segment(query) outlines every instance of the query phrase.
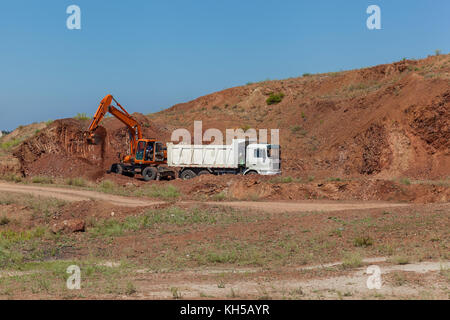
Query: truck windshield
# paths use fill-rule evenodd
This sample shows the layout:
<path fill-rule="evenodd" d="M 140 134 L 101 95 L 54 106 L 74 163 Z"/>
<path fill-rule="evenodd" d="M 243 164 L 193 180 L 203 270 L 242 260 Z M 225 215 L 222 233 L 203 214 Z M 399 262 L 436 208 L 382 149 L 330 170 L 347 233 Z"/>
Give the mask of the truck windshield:
<path fill-rule="evenodd" d="M 267 153 L 269 158 L 278 159 L 279 157 L 279 153 L 280 149 L 279 145 L 268 145 L 267 149 Z"/>

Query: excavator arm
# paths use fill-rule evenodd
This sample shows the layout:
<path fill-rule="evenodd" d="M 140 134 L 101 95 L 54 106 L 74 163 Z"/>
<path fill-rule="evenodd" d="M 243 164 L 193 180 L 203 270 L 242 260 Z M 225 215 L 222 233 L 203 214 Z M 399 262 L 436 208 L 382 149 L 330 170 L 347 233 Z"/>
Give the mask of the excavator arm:
<path fill-rule="evenodd" d="M 112 95 L 107 95 L 102 99 L 98 108 L 88 129 L 89 134 L 88 141 L 93 144 L 95 140 L 95 132 L 99 126 L 100 123 L 108 111 L 110 113 L 127 126 L 130 134 L 130 155 L 134 155 L 137 145 L 137 141 L 142 138 L 142 130 L 140 124 L 116 101 Z M 116 107 L 110 104 L 114 101 L 120 109 L 116 108 Z"/>

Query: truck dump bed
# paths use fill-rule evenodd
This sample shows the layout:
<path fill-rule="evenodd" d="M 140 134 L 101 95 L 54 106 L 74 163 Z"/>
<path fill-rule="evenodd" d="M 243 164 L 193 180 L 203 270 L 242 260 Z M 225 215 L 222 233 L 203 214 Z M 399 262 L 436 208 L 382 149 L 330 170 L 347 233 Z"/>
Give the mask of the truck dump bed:
<path fill-rule="evenodd" d="M 237 168 L 241 165 L 245 165 L 245 154 L 246 143 L 244 139 L 234 139 L 231 145 L 191 145 L 167 143 L 167 160 L 168 166 L 175 167 L 187 167 L 210 168 Z"/>

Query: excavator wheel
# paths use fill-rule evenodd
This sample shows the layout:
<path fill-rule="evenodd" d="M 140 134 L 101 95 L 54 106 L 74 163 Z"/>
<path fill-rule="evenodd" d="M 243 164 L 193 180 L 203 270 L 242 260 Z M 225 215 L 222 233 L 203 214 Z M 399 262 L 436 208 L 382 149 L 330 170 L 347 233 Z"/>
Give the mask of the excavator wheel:
<path fill-rule="evenodd" d="M 123 166 L 122 168 L 121 164 L 116 163 L 112 165 L 111 168 L 110 172 L 118 174 L 122 174 L 123 172 Z"/>
<path fill-rule="evenodd" d="M 142 176 L 145 181 L 148 181 L 155 180 L 157 176 L 157 169 L 154 167 L 146 167 L 142 172 Z"/>

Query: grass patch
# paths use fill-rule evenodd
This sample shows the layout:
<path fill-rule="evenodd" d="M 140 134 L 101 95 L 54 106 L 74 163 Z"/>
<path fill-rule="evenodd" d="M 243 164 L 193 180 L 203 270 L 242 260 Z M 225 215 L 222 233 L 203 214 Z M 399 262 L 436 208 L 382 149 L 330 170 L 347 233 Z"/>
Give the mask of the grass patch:
<path fill-rule="evenodd" d="M 131 282 L 128 282 L 125 290 L 125 294 L 128 295 L 132 295 L 137 292 L 135 285 Z"/>
<path fill-rule="evenodd" d="M 45 176 L 34 176 L 31 181 L 36 184 L 53 184 L 54 182 L 53 178 Z"/>
<path fill-rule="evenodd" d="M 19 145 L 23 140 L 24 139 L 15 138 L 5 142 L 4 142 L 0 144 L 0 148 L 3 150 L 8 151 Z"/>
<path fill-rule="evenodd" d="M 346 253 L 344 256 L 342 266 L 345 269 L 355 268 L 363 266 L 362 265 L 362 259 L 359 253 L 355 252 L 353 253 Z"/>
<path fill-rule="evenodd" d="M 86 113 L 77 113 L 77 114 L 74 118 L 74 119 L 82 121 L 87 120 L 91 119 L 90 118 Z"/>
<path fill-rule="evenodd" d="M 303 127 L 299 125 L 294 125 L 296 126 L 291 127 L 291 129 L 290 129 L 293 134 L 298 134 L 304 137 L 307 135 L 307 131 L 303 129 Z"/>
<path fill-rule="evenodd" d="M 2 180 L 10 182 L 19 183 L 23 181 L 23 178 L 21 176 L 11 173 L 10 174 L 4 175 L 1 178 Z"/>
<path fill-rule="evenodd" d="M 114 191 L 116 190 L 118 186 L 112 181 L 108 180 L 104 180 L 98 185 L 98 189 L 103 192 L 106 193 L 115 193 Z"/>
<path fill-rule="evenodd" d="M 410 263 L 409 258 L 406 256 L 394 256 L 389 259 L 389 262 L 399 265 L 405 265 Z"/>
<path fill-rule="evenodd" d="M 226 198 L 227 197 L 225 192 L 224 191 L 220 191 L 222 192 L 217 193 L 212 196 L 212 200 L 217 201 L 224 201 Z"/>
<path fill-rule="evenodd" d="M 290 183 L 295 182 L 299 183 L 302 182 L 301 178 L 294 178 L 290 176 L 283 177 L 279 176 L 280 177 L 276 177 L 269 180 L 269 183 Z"/>
<path fill-rule="evenodd" d="M 212 212 L 211 209 L 207 210 L 203 210 L 198 208 L 192 208 L 187 210 L 177 207 L 172 207 L 162 210 L 150 210 L 139 216 L 130 216 L 122 221 L 115 219 L 108 219 L 95 222 L 93 227 L 88 230 L 94 236 L 105 236 L 109 237 L 120 236 L 128 232 L 135 232 L 140 230 L 153 229 L 162 226 L 171 226 L 182 227 L 198 225 L 226 225 L 238 222 L 247 222 L 253 220 L 248 217 L 240 215 L 239 212 L 232 209 L 226 209 L 222 208 Z M 264 217 L 258 217 L 260 220 Z"/>
<path fill-rule="evenodd" d="M 86 187 L 88 184 L 86 180 L 80 177 L 76 177 L 78 178 L 70 178 L 65 181 L 66 184 L 70 186 L 82 187 Z"/>
<path fill-rule="evenodd" d="M 132 194 L 135 196 L 145 196 L 153 198 L 158 198 L 166 200 L 174 200 L 180 197 L 180 192 L 177 187 L 173 186 L 174 185 L 158 186 L 154 185 L 149 188 L 138 189 L 137 191 Z"/>
<path fill-rule="evenodd" d="M 17 204 L 18 205 L 24 205 L 28 209 L 32 211 L 34 217 L 40 217 L 48 222 L 53 214 L 62 208 L 67 202 L 62 200 L 51 198 L 46 198 L 34 197 L 29 195 L 15 196 L 8 194 L 0 194 L 0 204 L 5 205 Z"/>
<path fill-rule="evenodd" d="M 104 180 L 93 190 L 99 191 L 105 193 L 126 196 L 144 197 L 157 198 L 169 201 L 173 201 L 179 198 L 181 194 L 177 187 L 170 185 L 153 185 L 149 187 L 131 187 L 131 188 L 120 186 L 112 181 L 108 180 Z"/>

